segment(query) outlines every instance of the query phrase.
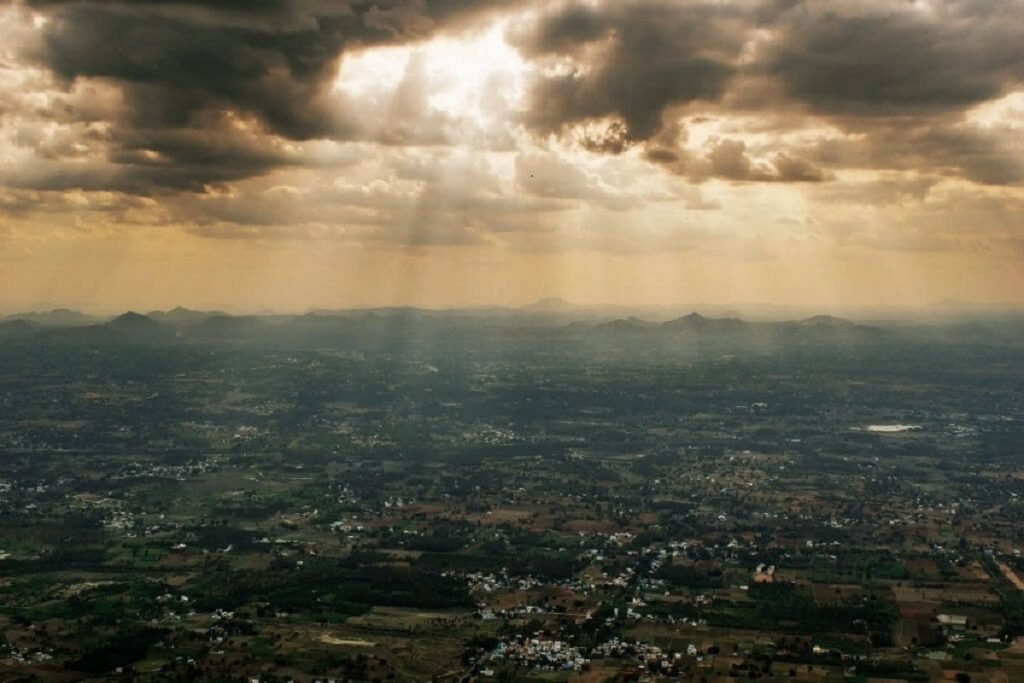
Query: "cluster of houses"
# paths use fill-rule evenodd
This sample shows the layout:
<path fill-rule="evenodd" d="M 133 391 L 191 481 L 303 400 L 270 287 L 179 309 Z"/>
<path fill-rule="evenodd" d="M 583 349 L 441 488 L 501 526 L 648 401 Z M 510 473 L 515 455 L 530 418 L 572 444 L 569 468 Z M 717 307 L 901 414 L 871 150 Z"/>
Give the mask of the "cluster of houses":
<path fill-rule="evenodd" d="M 679 666 L 684 656 L 703 662 L 705 655 L 693 644 L 686 645 L 685 651 L 677 651 L 667 652 L 657 646 L 637 641 L 631 642 L 614 638 L 594 648 L 591 653 L 592 659 L 606 658 L 639 660 L 648 671 L 655 671 L 668 676 L 678 671 Z"/>
<path fill-rule="evenodd" d="M 500 641 L 491 656 L 494 660 L 504 660 L 535 669 L 554 671 L 570 671 L 579 670 L 589 663 L 579 648 L 557 639 L 534 637 L 520 637 L 515 639 Z"/>
<path fill-rule="evenodd" d="M 124 465 L 118 476 L 125 478 L 151 478 L 172 479 L 178 481 L 185 481 L 190 477 L 198 476 L 218 471 L 222 468 L 222 457 L 215 455 L 209 455 L 202 459 L 194 459 L 184 464 L 169 464 L 157 462 L 145 462 L 133 461 Z"/>
<path fill-rule="evenodd" d="M 10 659 L 20 664 L 33 663 L 42 663 L 47 662 L 53 659 L 52 649 L 34 648 L 20 648 L 6 642 L 0 643 L 0 659 Z"/>
<path fill-rule="evenodd" d="M 531 590 L 546 584 L 542 581 L 532 576 L 510 577 L 505 571 L 499 574 L 475 572 L 471 572 L 463 575 L 471 592 L 491 593 L 497 590 Z M 456 572 L 442 572 L 442 576 L 454 575 Z"/>
<path fill-rule="evenodd" d="M 587 652 L 564 641 L 552 638 L 518 636 L 512 639 L 500 641 L 490 656 L 492 660 L 509 662 L 535 669 L 551 671 L 577 671 L 586 669 L 594 659 L 626 659 L 639 661 L 646 669 L 668 674 L 677 671 L 684 656 L 701 661 L 707 656 L 693 644 L 686 645 L 685 650 L 668 652 L 657 646 L 637 641 L 633 642 L 612 638 Z"/>

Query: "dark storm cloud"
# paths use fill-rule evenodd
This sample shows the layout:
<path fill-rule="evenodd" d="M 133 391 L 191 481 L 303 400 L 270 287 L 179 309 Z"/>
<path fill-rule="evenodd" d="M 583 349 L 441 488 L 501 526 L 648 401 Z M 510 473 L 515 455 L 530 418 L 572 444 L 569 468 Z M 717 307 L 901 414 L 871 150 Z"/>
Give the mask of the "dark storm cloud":
<path fill-rule="evenodd" d="M 53 191 L 66 190 L 112 191 L 143 195 L 153 195 L 171 191 L 204 191 L 209 187 L 266 173 L 278 168 L 316 165 L 318 160 L 258 134 L 250 134 L 230 125 L 225 114 L 207 113 L 189 127 L 140 128 L 122 126 L 103 131 L 89 127 L 83 132 L 71 127 L 65 136 L 53 136 L 44 129 L 37 134 L 32 126 L 22 126 L 19 143 L 34 150 L 34 158 L 19 165 L 0 169 L 0 186 Z M 345 165 L 349 160 L 340 157 L 332 161 L 336 165 Z M 101 151 L 104 158 L 97 158 L 95 151 Z"/>
<path fill-rule="evenodd" d="M 317 139 L 352 140 L 362 135 L 357 124 L 345 116 L 330 92 L 341 54 L 348 48 L 408 42 L 450 27 L 469 16 L 507 4 L 504 0 L 374 0 L 204 0 L 105 0 L 88 1 L 32 0 L 29 5 L 48 16 L 41 42 L 30 57 L 47 68 L 65 84 L 88 78 L 118 85 L 123 106 L 112 124 L 110 160 L 123 168 L 103 174 L 105 181 L 83 179 L 83 185 L 115 183 L 130 191 L 147 191 L 148 183 L 178 189 L 200 189 L 209 183 L 258 175 L 291 162 L 271 146 L 274 138 L 301 141 Z M 267 134 L 262 141 L 252 138 L 243 145 L 219 117 L 225 111 L 249 118 Z M 80 170 L 32 176 L 47 185 L 77 184 Z"/>
<path fill-rule="evenodd" d="M 811 182 L 829 180 L 841 168 L 924 170 L 991 185 L 1024 182 L 1020 148 L 1005 143 L 1011 131 L 967 125 L 964 112 L 1022 86 L 1024 73 L 1024 0 L 838 1 L 602 0 L 598 2 L 519 0 L 23 0 L 48 19 L 27 57 L 52 72 L 67 89 L 64 108 L 32 116 L 75 125 L 100 121 L 108 126 L 77 139 L 26 132 L 24 145 L 37 151 L 38 163 L 0 178 L 21 187 L 110 189 L 149 195 L 164 190 L 204 191 L 210 185 L 266 174 L 278 168 L 311 163 L 282 142 L 367 140 L 391 146 L 442 145 L 471 138 L 461 121 L 431 109 L 422 65 L 412 60 L 379 129 L 371 130 L 332 88 L 342 54 L 364 47 L 407 43 L 489 19 L 489 13 L 528 5 L 537 11 L 510 27 L 508 38 L 536 68 L 521 121 L 535 137 L 561 136 L 596 154 L 619 154 L 638 145 L 647 160 L 695 183 L 714 177 L 740 182 Z M 738 114 L 779 121 L 778 142 L 750 144 L 733 131 L 697 150 L 686 148 L 686 118 Z M 786 125 L 813 127 L 826 122 L 841 135 L 785 144 Z M 107 155 L 107 165 L 94 164 L 98 147 Z M 0 103 L 0 117 L 9 115 L 7 103 Z"/>
<path fill-rule="evenodd" d="M 929 113 L 960 109 L 1000 96 L 1009 88 L 1024 81 L 1024 5 L 1010 0 L 1004 2 L 938 3 L 934 11 L 911 11 L 900 7 L 860 14 L 854 4 L 851 14 L 805 10 L 788 12 L 778 24 L 778 34 L 764 52 L 758 68 L 780 80 L 786 95 L 826 115 L 855 116 L 881 116 Z"/>
<path fill-rule="evenodd" d="M 1024 149 L 1015 130 L 981 129 L 953 122 L 940 120 L 932 124 L 917 125 L 903 121 L 888 122 L 861 131 L 856 137 L 823 140 L 807 152 L 818 162 L 827 166 L 907 170 L 923 170 L 931 173 L 960 176 L 984 185 L 1011 185 L 1024 182 Z"/>
<path fill-rule="evenodd" d="M 929 10 L 910 10 L 910 4 L 763 2 L 741 3 L 633 1 L 562 5 L 531 26 L 512 33 L 526 56 L 574 58 L 576 67 L 568 73 L 543 76 L 537 81 L 529 123 L 545 133 L 579 121 L 611 116 L 625 120 L 633 139 L 646 140 L 659 130 L 662 113 L 671 106 L 700 100 L 717 101 L 730 85 L 730 78 L 765 76 L 775 79 L 786 97 L 823 114 L 847 116 L 910 114 L 962 108 L 997 97 L 1024 80 L 1024 3 L 1014 0 L 1003 2 L 944 2 Z M 770 37 L 756 36 L 756 29 L 766 29 Z M 777 105 L 777 101 L 763 101 L 762 106 Z M 752 51 L 741 60 L 745 48 Z"/>
<path fill-rule="evenodd" d="M 797 0 L 741 3 L 608 0 L 596 4 L 564 3 L 510 34 L 524 54 L 547 65 L 534 82 L 526 124 L 539 135 L 567 135 L 589 150 L 617 154 L 634 145 L 643 145 L 647 159 L 697 181 L 707 177 L 762 181 L 815 181 L 830 175 L 816 166 L 830 161 L 821 149 L 788 150 L 780 146 L 760 165 L 751 161 L 738 141 L 722 141 L 699 159 L 674 145 L 686 139 L 673 130 L 680 112 L 792 114 L 827 122 L 860 140 L 831 162 L 871 168 L 924 168 L 935 165 L 983 184 L 1018 183 L 1022 178 L 1020 151 L 1001 143 L 998 131 L 972 129 L 962 120 L 966 110 L 1020 88 L 1024 80 L 1024 4 L 1020 0 L 905 2 L 801 2 Z M 596 134 L 587 129 L 603 122 L 608 132 Z"/>
<path fill-rule="evenodd" d="M 682 6 L 678 3 L 621 1 L 595 7 L 574 5 L 562 8 L 543 18 L 532 33 L 526 28 L 514 36 L 524 53 L 532 58 L 571 57 L 578 61 L 575 69 L 567 73 L 542 77 L 535 83 L 527 123 L 541 133 L 559 132 L 568 124 L 608 117 L 622 120 L 631 140 L 647 140 L 661 129 L 663 112 L 672 105 L 700 100 L 718 100 L 734 72 L 745 34 L 737 10 L 722 4 L 697 4 Z"/>
<path fill-rule="evenodd" d="M 353 131 L 325 103 L 325 86 L 333 76 L 337 60 L 346 46 L 400 42 L 420 37 L 425 27 L 436 28 L 474 8 L 480 9 L 498 3 L 460 2 L 313 2 L 270 0 L 251 2 L 84 2 L 65 3 L 49 0 L 35 5 L 49 10 L 52 21 L 45 34 L 42 60 L 61 78 L 94 77 L 124 82 L 129 100 L 131 123 L 136 126 L 183 126 L 209 108 L 226 107 L 256 115 L 273 132 L 294 140 L 349 136 Z M 247 15 L 242 22 L 235 19 L 236 12 Z M 166 11 L 169 6 L 180 9 L 174 13 Z"/>

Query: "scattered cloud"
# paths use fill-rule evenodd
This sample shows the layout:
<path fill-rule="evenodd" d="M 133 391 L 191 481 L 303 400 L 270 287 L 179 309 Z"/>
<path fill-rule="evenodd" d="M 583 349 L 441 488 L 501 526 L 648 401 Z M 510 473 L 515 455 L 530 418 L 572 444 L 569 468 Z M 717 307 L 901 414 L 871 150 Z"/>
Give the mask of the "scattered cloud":
<path fill-rule="evenodd" d="M 0 6 L 6 39 L 0 49 L 0 225 L 6 237 L 67 229 L 131 234 L 160 226 L 195 237 L 250 241 L 329 241 L 376 249 L 451 247 L 604 251 L 610 254 L 716 251 L 749 260 L 774 258 L 786 243 L 809 249 L 918 253 L 1020 254 L 1024 206 L 1024 50 L 1024 0 L 868 0 L 856 3 L 791 0 L 245 0 L 24 0 Z"/>

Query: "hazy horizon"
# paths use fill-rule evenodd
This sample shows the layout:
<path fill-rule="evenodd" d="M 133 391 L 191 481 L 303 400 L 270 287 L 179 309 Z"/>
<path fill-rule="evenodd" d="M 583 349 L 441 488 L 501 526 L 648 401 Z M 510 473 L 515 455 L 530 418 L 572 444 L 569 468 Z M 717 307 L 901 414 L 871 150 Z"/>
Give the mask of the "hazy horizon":
<path fill-rule="evenodd" d="M 551 295 L 582 303 L 754 301 L 831 310 L 893 304 L 915 308 L 946 299 L 1024 305 L 1024 50 L 1024 1 L 827 2 L 650 0 L 426 2 L 420 0 L 271 2 L 240 11 L 229 3 L 24 0 L 0 5 L 0 160 L 0 310 L 23 310 L 40 301 L 105 311 L 173 307 L 290 310 L 398 305 L 442 306 L 519 305 Z"/>
<path fill-rule="evenodd" d="M 178 309 L 204 313 L 222 313 L 234 316 L 256 315 L 271 316 L 288 316 L 324 312 L 382 311 L 392 309 L 408 309 L 440 313 L 497 310 L 526 313 L 545 313 L 609 315 L 630 313 L 655 315 L 696 312 L 710 317 L 732 315 L 781 319 L 786 315 L 847 315 L 862 318 L 896 316 L 906 316 L 912 319 L 948 315 L 960 316 L 1009 314 L 1014 315 L 1024 314 L 1024 306 L 1010 302 L 974 302 L 954 300 L 935 301 L 920 305 L 882 304 L 870 305 L 782 304 L 752 301 L 721 302 L 703 301 L 660 303 L 621 303 L 568 301 L 560 297 L 551 296 L 525 302 L 510 304 L 419 305 L 414 303 L 372 304 L 345 306 L 312 306 L 290 309 L 250 308 L 227 305 L 194 306 L 182 304 L 159 306 L 142 305 L 117 308 L 106 308 L 82 304 L 39 302 L 20 308 L 0 309 L 0 316 L 11 318 L 23 314 L 44 314 L 56 311 L 70 311 L 100 318 L 132 313 L 145 314 L 161 312 L 165 313 Z"/>

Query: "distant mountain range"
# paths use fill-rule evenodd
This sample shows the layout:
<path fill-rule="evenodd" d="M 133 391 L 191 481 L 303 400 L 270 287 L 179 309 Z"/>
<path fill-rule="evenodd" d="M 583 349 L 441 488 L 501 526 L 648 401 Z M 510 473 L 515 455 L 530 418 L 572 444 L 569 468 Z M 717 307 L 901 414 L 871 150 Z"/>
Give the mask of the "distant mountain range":
<path fill-rule="evenodd" d="M 165 312 L 163 311 L 152 311 L 146 314 L 149 317 L 156 321 L 161 322 L 175 324 L 184 324 L 202 321 L 214 316 L 226 316 L 227 314 L 220 311 L 199 311 L 186 308 L 180 306 Z"/>
<path fill-rule="evenodd" d="M 822 340 L 827 338 L 865 341 L 879 338 L 885 331 L 879 327 L 859 324 L 849 320 L 823 315 L 800 320 L 779 322 L 746 322 L 736 317 L 710 318 L 695 312 L 660 324 L 633 317 L 603 322 L 578 322 L 565 326 L 564 330 L 571 334 L 604 337 L 611 337 L 628 335 L 652 338 L 662 338 L 668 336 L 686 336 L 725 339 L 782 338 L 803 338 L 811 340 Z"/>
<path fill-rule="evenodd" d="M 48 311 L 33 311 L 7 316 L 4 320 L 21 320 L 34 326 L 43 327 L 66 327 L 81 326 L 99 323 L 105 321 L 103 317 L 91 315 L 68 309 L 59 308 Z"/>
<path fill-rule="evenodd" d="M 367 343 L 386 338 L 399 345 L 405 339 L 442 339 L 486 335 L 544 335 L 548 338 L 605 343 L 685 339 L 730 341 L 735 343 L 872 342 L 894 335 L 919 336 L 948 341 L 1008 342 L 1024 339 L 1024 316 L 937 325 L 889 324 L 869 325 L 826 314 L 785 321 L 746 321 L 736 315 L 713 317 L 694 312 L 664 321 L 648 320 L 635 316 L 611 318 L 585 313 L 573 321 L 573 305 L 558 299 L 548 299 L 523 309 L 467 309 L 437 310 L 402 308 L 310 312 L 302 315 L 230 315 L 220 311 L 198 311 L 179 307 L 168 311 L 128 312 L 108 320 L 65 309 L 16 315 L 0 321 L 0 339 L 39 338 L 100 340 L 231 340 L 276 343 Z"/>

